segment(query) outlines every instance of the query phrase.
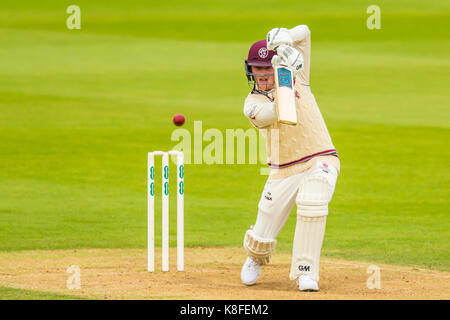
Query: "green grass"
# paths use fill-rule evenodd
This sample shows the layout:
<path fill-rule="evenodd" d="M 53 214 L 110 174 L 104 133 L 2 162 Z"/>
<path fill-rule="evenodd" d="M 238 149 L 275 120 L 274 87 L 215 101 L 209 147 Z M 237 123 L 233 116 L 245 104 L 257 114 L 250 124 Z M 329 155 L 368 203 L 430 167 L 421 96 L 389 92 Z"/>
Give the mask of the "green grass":
<path fill-rule="evenodd" d="M 230 129 L 251 127 L 241 111 L 248 90 L 243 68 L 243 61 L 252 42 L 263 38 L 271 27 L 308 23 L 312 31 L 312 54 L 311 85 L 341 158 L 341 173 L 330 209 L 323 252 L 325 256 L 450 270 L 449 220 L 450 174 L 446 167 L 449 158 L 450 120 L 448 85 L 450 81 L 450 5 L 441 1 L 377 1 L 381 8 L 382 30 L 368 31 L 365 26 L 366 10 L 371 1 L 322 2 L 261 1 L 259 6 L 235 0 L 231 1 L 172 1 L 168 4 L 152 1 L 77 1 L 82 11 L 82 30 L 68 31 L 65 26 L 67 3 L 56 1 L 20 1 L 0 4 L 0 250 L 84 248 L 133 248 L 146 246 L 146 152 L 159 149 L 171 149 L 176 143 L 169 140 L 175 127 L 170 123 L 173 113 L 183 113 L 187 118 L 186 129 L 193 130 L 193 120 L 203 120 L 203 133 L 207 128 Z M 185 240 L 187 246 L 241 245 L 244 232 L 255 220 L 258 202 L 266 177 L 259 175 L 259 165 L 204 165 L 186 165 Z M 293 212 L 279 238 L 278 250 L 290 250 L 295 221 Z M 171 245 L 175 244 L 175 218 L 171 217 Z"/>
<path fill-rule="evenodd" d="M 33 290 L 17 289 L 4 287 L 0 287 L 0 300 L 87 300 L 84 298 L 67 295 L 62 295 L 56 294 L 37 291 Z"/>

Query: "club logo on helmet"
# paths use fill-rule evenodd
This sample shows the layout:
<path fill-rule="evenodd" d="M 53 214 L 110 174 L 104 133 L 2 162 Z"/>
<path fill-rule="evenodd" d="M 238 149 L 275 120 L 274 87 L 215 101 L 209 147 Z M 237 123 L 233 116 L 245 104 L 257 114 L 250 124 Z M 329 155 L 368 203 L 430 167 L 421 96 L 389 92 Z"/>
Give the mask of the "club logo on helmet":
<path fill-rule="evenodd" d="M 267 48 L 263 47 L 259 49 L 258 52 L 258 56 L 263 59 L 267 57 L 268 56 L 268 52 Z"/>

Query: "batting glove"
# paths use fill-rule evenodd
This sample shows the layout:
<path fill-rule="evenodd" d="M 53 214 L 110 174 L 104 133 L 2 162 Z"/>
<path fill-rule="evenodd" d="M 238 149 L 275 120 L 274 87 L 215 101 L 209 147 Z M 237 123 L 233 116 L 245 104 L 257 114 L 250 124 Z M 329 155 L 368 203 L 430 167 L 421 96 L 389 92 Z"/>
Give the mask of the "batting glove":
<path fill-rule="evenodd" d="M 276 55 L 275 54 L 272 58 L 271 62 L 274 68 L 280 66 L 288 67 L 287 66 L 287 65 L 280 56 Z"/>
<path fill-rule="evenodd" d="M 277 54 L 272 59 L 272 63 L 274 67 L 278 65 L 282 65 L 287 67 L 293 70 L 296 75 L 299 72 L 303 69 L 303 56 L 301 52 L 294 48 L 289 46 L 284 45 L 280 45 L 277 50 Z"/>
<path fill-rule="evenodd" d="M 288 29 L 284 28 L 274 28 L 268 32 L 266 39 L 267 41 L 267 49 L 270 50 L 275 50 L 281 45 L 285 45 L 292 46 L 293 44 L 293 40 L 290 34 Z"/>

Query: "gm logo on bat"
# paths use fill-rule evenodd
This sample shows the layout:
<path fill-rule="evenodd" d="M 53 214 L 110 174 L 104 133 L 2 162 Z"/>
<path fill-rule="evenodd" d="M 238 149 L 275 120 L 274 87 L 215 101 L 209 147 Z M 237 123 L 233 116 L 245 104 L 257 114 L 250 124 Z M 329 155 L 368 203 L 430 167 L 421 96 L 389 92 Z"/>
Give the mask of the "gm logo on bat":
<path fill-rule="evenodd" d="M 278 77 L 279 87 L 288 87 L 288 88 L 292 89 L 292 80 L 291 71 L 285 68 L 279 68 L 278 71 Z"/>

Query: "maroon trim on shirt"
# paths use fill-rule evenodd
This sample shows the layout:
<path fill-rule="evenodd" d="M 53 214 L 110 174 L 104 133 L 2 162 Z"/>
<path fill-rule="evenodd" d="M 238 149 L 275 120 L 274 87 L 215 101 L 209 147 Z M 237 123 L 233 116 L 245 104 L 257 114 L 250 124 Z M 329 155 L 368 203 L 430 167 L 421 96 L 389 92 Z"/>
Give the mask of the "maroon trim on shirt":
<path fill-rule="evenodd" d="M 310 155 L 294 161 L 282 164 L 276 164 L 268 163 L 269 168 L 275 168 L 275 169 L 287 167 L 293 165 L 297 163 L 305 162 L 317 156 L 330 155 L 336 156 L 338 159 L 339 157 L 336 149 L 329 149 L 331 150 L 327 150 Z"/>

